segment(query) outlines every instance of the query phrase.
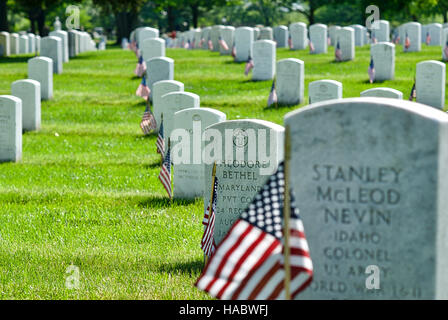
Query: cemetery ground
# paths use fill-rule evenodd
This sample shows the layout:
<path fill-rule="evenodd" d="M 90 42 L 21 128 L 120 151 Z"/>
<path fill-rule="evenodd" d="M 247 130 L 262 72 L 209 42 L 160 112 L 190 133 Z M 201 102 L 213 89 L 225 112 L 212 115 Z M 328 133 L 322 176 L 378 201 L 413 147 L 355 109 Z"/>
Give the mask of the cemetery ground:
<path fill-rule="evenodd" d="M 137 61 L 133 52 L 114 47 L 106 51 L 86 52 L 64 64 L 64 74 L 54 75 L 54 99 L 42 102 L 42 131 L 23 134 L 23 162 L 0 164 L 0 297 L 4 299 L 209 299 L 207 295 L 192 286 L 203 268 L 203 257 L 201 249 L 203 206 L 202 199 L 191 201 L 169 201 L 159 179 L 160 157 L 155 150 L 156 135 L 144 137 L 139 126 L 145 102 L 134 94 L 140 80 L 132 74 Z M 233 63 L 232 57 L 201 50 L 167 49 L 167 56 L 175 59 L 175 80 L 185 83 L 185 90 L 200 95 L 202 107 L 210 107 L 225 112 L 228 120 L 250 118 L 264 119 L 283 125 L 283 115 L 299 106 L 265 108 L 272 81 L 254 82 L 244 75 L 244 63 Z M 417 63 L 426 60 L 441 60 L 441 48 L 422 45 L 422 52 L 403 54 L 401 46 L 397 46 L 395 80 L 372 84 L 368 84 L 369 46 L 356 49 L 356 59 L 350 62 L 335 63 L 333 46 L 326 55 L 311 55 L 306 51 L 277 50 L 277 60 L 292 57 L 305 61 L 305 100 L 300 106 L 306 105 L 309 82 L 322 79 L 331 79 L 343 82 L 343 97 L 359 97 L 361 91 L 375 87 L 389 87 L 402 91 L 405 99 L 409 97 Z M 12 81 L 27 78 L 27 61 L 32 55 L 20 55 L 0 59 L 0 94 L 9 94 Z M 65 280 L 74 273 L 65 273 L 71 264 L 80 268 L 79 289 L 67 289 Z"/>

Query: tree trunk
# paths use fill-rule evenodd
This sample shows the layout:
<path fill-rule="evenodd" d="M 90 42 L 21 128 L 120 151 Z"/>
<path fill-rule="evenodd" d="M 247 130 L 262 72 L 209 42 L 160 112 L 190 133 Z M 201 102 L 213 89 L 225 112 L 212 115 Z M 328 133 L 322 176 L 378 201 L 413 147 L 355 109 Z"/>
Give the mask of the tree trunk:
<path fill-rule="evenodd" d="M 115 15 L 116 24 L 117 44 L 121 44 L 122 39 L 127 37 L 129 41 L 130 34 L 136 25 L 137 15 L 136 13 L 131 11 L 131 12 L 122 11 L 120 12 L 116 12 Z"/>
<path fill-rule="evenodd" d="M 176 27 L 175 26 L 175 19 L 174 8 L 170 6 L 168 6 L 167 9 L 167 13 L 168 31 L 170 32 L 175 31 Z"/>
<path fill-rule="evenodd" d="M 0 0 L 0 31 L 9 31 L 9 28 L 7 16 L 7 0 Z"/>
<path fill-rule="evenodd" d="M 313 1 L 310 1 L 309 10 L 309 15 L 308 19 L 309 21 L 309 25 L 313 25 L 315 22 L 315 11 L 316 9 L 313 4 Z"/>
<path fill-rule="evenodd" d="M 36 16 L 32 13 L 34 12 L 28 12 L 28 18 L 30 21 L 30 28 L 31 28 L 30 32 L 34 34 L 36 34 Z"/>
<path fill-rule="evenodd" d="M 192 5 L 191 4 L 192 14 L 192 19 L 193 25 L 195 29 L 198 28 L 199 9 L 199 6 L 196 4 Z"/>
<path fill-rule="evenodd" d="M 45 23 L 46 14 L 45 10 L 39 9 L 39 12 L 37 16 L 37 24 L 39 32 L 40 37 L 44 37 L 48 35 L 48 28 L 46 28 Z"/>

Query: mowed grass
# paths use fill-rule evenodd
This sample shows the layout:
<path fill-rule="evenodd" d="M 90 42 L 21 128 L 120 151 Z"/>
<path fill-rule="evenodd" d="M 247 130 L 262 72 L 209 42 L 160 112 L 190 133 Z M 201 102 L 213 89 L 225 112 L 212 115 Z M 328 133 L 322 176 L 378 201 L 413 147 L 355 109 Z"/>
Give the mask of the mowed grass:
<path fill-rule="evenodd" d="M 155 151 L 155 136 L 143 137 L 139 125 L 144 108 L 143 100 L 134 94 L 140 80 L 132 74 L 137 60 L 132 52 L 113 47 L 105 51 L 85 53 L 65 64 L 63 74 L 54 76 L 54 99 L 42 102 L 42 131 L 23 134 L 23 162 L 0 164 L 0 297 L 4 299 L 206 299 L 210 297 L 195 288 L 194 283 L 202 269 L 204 259 L 199 246 L 202 233 L 202 200 L 169 202 L 158 178 L 160 158 Z M 199 94 L 202 106 L 219 109 L 227 114 L 228 119 L 258 118 L 282 124 L 285 113 L 302 106 L 266 108 L 271 81 L 253 82 L 243 75 L 244 63 L 233 63 L 232 57 L 222 57 L 217 53 L 168 49 L 167 55 L 175 60 L 175 79 L 185 84 L 185 90 Z M 413 83 L 416 63 L 426 60 L 441 60 L 441 48 L 423 46 L 423 52 L 404 54 L 401 46 L 397 46 L 395 80 L 372 85 L 368 83 L 369 47 L 357 48 L 355 61 L 334 64 L 333 48 L 325 55 L 311 55 L 306 51 L 277 50 L 277 59 L 298 58 L 305 61 L 305 101 L 308 101 L 308 82 L 321 79 L 333 79 L 343 82 L 345 97 L 358 97 L 361 91 L 375 87 L 385 86 L 400 90 L 408 97 Z M 10 94 L 11 82 L 27 77 L 27 61 L 32 55 L 22 55 L 8 58 L 0 58 L 0 94 Z M 73 264 L 80 269 L 80 285 L 78 289 L 66 288 L 67 268 Z"/>

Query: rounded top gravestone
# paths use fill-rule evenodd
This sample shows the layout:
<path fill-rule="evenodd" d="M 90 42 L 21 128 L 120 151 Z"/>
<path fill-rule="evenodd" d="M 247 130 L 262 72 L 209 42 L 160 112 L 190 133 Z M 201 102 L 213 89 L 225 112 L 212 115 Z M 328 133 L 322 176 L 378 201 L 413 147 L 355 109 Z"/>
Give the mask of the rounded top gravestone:
<path fill-rule="evenodd" d="M 0 162 L 16 162 L 22 160 L 22 99 L 9 95 L 0 95 Z"/>
<path fill-rule="evenodd" d="M 448 299 L 448 254 L 447 232 L 448 228 L 448 178 L 448 114 L 420 104 L 403 100 L 380 98 L 352 98 L 314 104 L 289 113 L 285 117 L 285 125 L 290 127 L 291 162 L 289 175 L 292 189 L 302 218 L 314 267 L 313 283 L 301 294 L 301 299 Z"/>
<path fill-rule="evenodd" d="M 390 88 L 372 88 L 374 89 L 369 89 L 362 92 L 360 93 L 361 97 L 373 97 L 386 98 L 403 99 L 403 93 L 400 91 Z"/>
<path fill-rule="evenodd" d="M 283 160 L 284 140 L 284 127 L 267 121 L 251 119 L 235 120 L 221 122 L 208 127 L 204 133 L 205 142 L 204 155 L 205 170 L 204 203 L 204 209 L 209 205 L 213 164 L 216 160 L 216 176 L 218 180 L 218 196 L 215 221 L 214 238 L 217 244 L 219 243 L 235 221 L 251 202 L 253 197 L 259 192 L 267 180 L 275 171 L 279 163 Z"/>

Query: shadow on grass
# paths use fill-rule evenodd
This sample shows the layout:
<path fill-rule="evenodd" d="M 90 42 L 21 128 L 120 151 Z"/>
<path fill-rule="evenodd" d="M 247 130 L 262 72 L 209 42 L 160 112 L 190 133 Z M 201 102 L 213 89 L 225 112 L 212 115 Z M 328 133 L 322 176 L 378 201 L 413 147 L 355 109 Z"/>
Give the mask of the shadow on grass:
<path fill-rule="evenodd" d="M 173 199 L 171 200 L 167 197 L 157 197 L 151 196 L 151 197 L 143 199 L 137 202 L 137 203 L 140 207 L 153 209 L 166 208 L 170 207 L 174 205 L 178 206 L 189 205 L 195 203 L 196 199 Z"/>
<path fill-rule="evenodd" d="M 265 111 L 274 111 L 282 109 L 287 109 L 296 108 L 300 106 L 300 104 L 275 104 L 270 106 L 266 106 L 262 109 Z"/>
<path fill-rule="evenodd" d="M 0 63 L 22 63 L 26 62 L 30 59 L 36 57 L 35 55 L 31 55 L 31 54 L 29 55 L 10 56 L 8 57 L 0 57 Z"/>
<path fill-rule="evenodd" d="M 202 272 L 204 266 L 204 262 L 201 260 L 194 260 L 196 261 L 191 261 L 172 263 L 164 263 L 157 267 L 159 272 L 172 273 L 180 272 L 192 276 Z"/>

